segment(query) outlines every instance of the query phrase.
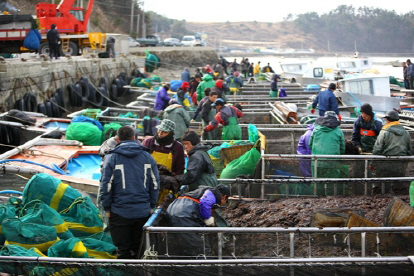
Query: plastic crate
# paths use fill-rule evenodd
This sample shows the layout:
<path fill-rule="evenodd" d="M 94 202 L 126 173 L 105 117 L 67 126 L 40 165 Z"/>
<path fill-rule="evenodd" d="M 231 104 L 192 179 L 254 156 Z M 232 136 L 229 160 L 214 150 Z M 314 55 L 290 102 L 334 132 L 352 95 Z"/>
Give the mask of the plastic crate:
<path fill-rule="evenodd" d="M 223 172 L 224 166 L 221 158 L 216 158 L 210 155 L 210 158 L 212 162 L 215 169 L 216 175 L 218 177 L 220 177 L 222 170 Z"/>
<path fill-rule="evenodd" d="M 232 161 L 240 157 L 246 153 L 248 151 L 252 149 L 253 145 L 237 145 L 229 148 L 222 148 L 220 151 L 220 155 L 224 165 L 224 167 L 226 166 Z"/>

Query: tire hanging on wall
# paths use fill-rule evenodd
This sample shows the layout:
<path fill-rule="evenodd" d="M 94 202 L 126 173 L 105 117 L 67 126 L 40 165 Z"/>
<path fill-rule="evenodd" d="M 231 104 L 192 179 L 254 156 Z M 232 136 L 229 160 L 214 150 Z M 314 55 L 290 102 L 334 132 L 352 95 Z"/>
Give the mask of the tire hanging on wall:
<path fill-rule="evenodd" d="M 102 103 L 101 106 L 108 106 L 108 96 L 109 98 L 107 90 L 103 87 L 98 87 L 98 89 L 101 94 L 102 99 Z"/>
<path fill-rule="evenodd" d="M 40 113 L 41 113 L 47 116 L 45 104 L 43 103 L 39 103 L 37 107 L 37 112 Z"/>
<path fill-rule="evenodd" d="M 61 113 L 64 113 L 65 111 L 65 102 L 63 90 L 64 89 L 61 88 L 57 89 L 55 93 L 55 98 L 57 93 L 58 97 L 59 100 L 58 103 L 59 104 Z"/>
<path fill-rule="evenodd" d="M 21 111 L 25 111 L 24 104 L 24 103 L 23 99 L 20 99 L 16 101 L 14 105 L 14 108 L 19 110 Z"/>
<path fill-rule="evenodd" d="M 60 111 L 57 101 L 55 97 L 52 97 L 49 99 L 51 104 L 53 117 L 55 117 L 59 118 L 60 116 Z"/>
<path fill-rule="evenodd" d="M 100 80 L 100 86 L 105 88 L 108 93 L 109 93 L 110 88 L 111 88 L 109 84 L 108 78 L 104 77 L 103 76 Z"/>
<path fill-rule="evenodd" d="M 125 85 L 123 81 L 121 80 L 123 79 L 117 78 L 114 83 L 116 84 L 117 88 L 117 97 L 122 97 L 124 95 L 125 91 L 126 90 L 122 87 Z"/>
<path fill-rule="evenodd" d="M 90 98 L 91 90 L 90 92 L 89 82 L 85 81 L 86 80 L 82 80 L 77 83 L 77 84 L 80 88 L 81 98 L 82 96 L 82 102 L 84 103 L 88 102 L 88 101 Z"/>
<path fill-rule="evenodd" d="M 52 105 L 50 101 L 46 101 L 45 104 L 46 111 L 46 115 L 49 117 L 53 117 Z"/>
<path fill-rule="evenodd" d="M 36 96 L 32 93 L 28 92 L 23 96 L 23 100 L 24 106 L 25 111 L 34 112 L 36 111 L 37 107 L 37 101 Z"/>
<path fill-rule="evenodd" d="M 117 99 L 117 92 L 118 94 L 117 90 L 118 92 L 117 86 L 116 84 L 112 84 L 111 86 L 110 93 L 110 98 L 112 101 L 116 101 Z"/>
<path fill-rule="evenodd" d="M 8 138 L 9 142 L 9 145 L 15 146 L 19 146 L 20 144 L 20 131 L 18 127 L 12 127 L 8 126 L 7 129 Z"/>

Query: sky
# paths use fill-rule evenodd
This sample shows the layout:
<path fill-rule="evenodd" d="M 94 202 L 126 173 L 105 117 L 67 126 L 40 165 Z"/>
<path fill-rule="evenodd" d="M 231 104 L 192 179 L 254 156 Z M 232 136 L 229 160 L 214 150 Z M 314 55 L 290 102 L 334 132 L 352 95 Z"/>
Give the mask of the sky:
<path fill-rule="evenodd" d="M 169 18 L 194 22 L 224 22 L 228 21 L 233 22 L 247 21 L 270 22 L 277 22 L 281 21 L 289 14 L 302 14 L 308 12 L 317 12 L 320 14 L 328 12 L 335 9 L 340 5 L 351 5 L 356 8 L 365 6 L 390 10 L 394 10 L 399 14 L 403 14 L 409 12 L 409 8 L 414 7 L 410 0 L 396 0 L 392 1 L 388 0 L 304 0 L 263 0 L 259 1 L 245 0 L 225 0 L 219 1 L 215 0 L 203 1 L 181 0 L 144 0 L 144 10 L 150 10 Z"/>

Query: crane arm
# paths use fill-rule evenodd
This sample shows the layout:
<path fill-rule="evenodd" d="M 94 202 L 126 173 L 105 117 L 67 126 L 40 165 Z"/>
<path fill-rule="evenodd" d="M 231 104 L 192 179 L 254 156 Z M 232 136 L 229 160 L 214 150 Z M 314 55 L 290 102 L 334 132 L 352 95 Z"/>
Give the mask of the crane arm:
<path fill-rule="evenodd" d="M 74 3 L 75 0 L 61 0 L 61 1 L 57 7 L 57 9 L 63 17 L 68 16 L 66 15 L 70 14 L 70 9 Z"/>

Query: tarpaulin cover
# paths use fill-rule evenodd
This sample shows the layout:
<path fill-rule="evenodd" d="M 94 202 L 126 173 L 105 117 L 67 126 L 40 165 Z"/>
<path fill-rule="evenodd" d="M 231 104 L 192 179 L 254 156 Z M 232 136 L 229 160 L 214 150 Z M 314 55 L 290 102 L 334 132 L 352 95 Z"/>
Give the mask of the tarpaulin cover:
<path fill-rule="evenodd" d="M 82 116 L 77 116 L 72 119 L 71 122 L 72 123 L 79 123 L 81 122 L 90 123 L 97 126 L 102 132 L 103 128 L 102 124 L 98 121 L 89 117 L 81 115 Z M 97 110 L 96 108 L 95 110 Z"/>
<path fill-rule="evenodd" d="M 61 180 L 54 177 L 48 174 L 40 173 L 33 176 L 26 185 L 23 191 L 23 203 L 25 204 L 34 200 L 38 199 L 45 203 L 58 212 L 59 212 L 67 208 L 78 198 L 82 196 L 78 191 L 72 188 L 68 185 L 61 182 Z"/>

